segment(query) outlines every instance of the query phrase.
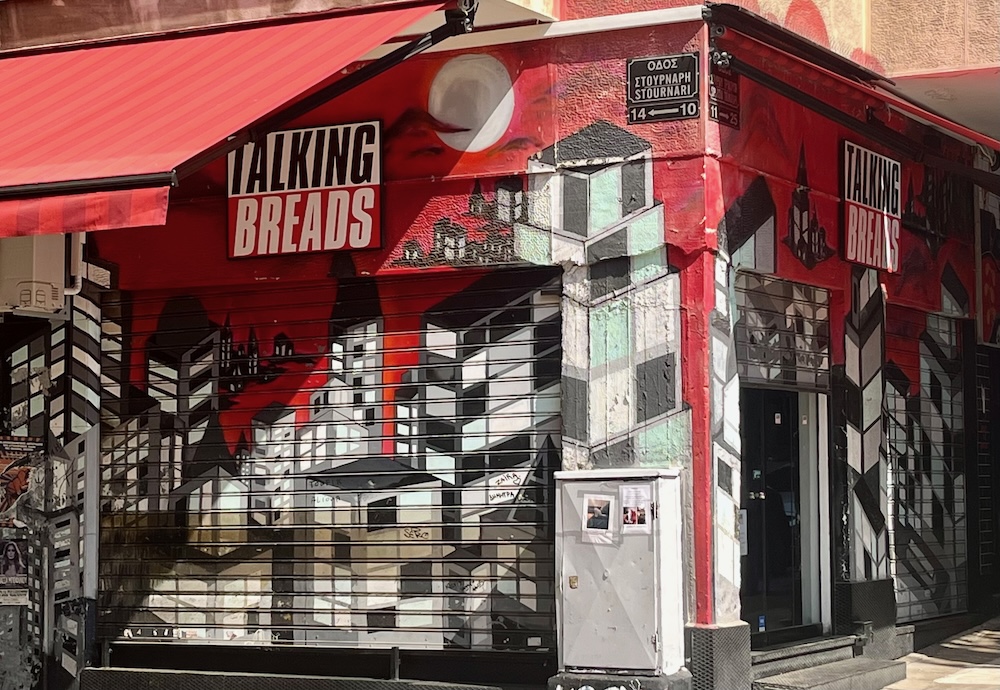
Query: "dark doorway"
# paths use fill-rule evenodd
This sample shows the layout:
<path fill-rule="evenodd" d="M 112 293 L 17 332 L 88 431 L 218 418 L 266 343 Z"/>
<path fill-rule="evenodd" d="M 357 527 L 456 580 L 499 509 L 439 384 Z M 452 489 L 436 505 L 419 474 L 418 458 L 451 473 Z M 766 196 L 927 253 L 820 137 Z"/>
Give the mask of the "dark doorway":
<path fill-rule="evenodd" d="M 743 468 L 741 526 L 743 531 L 741 599 L 743 618 L 751 627 L 753 648 L 821 635 L 821 625 L 804 625 L 803 606 L 801 513 L 802 501 L 800 462 L 798 392 L 744 387 L 741 393 L 742 464 Z"/>

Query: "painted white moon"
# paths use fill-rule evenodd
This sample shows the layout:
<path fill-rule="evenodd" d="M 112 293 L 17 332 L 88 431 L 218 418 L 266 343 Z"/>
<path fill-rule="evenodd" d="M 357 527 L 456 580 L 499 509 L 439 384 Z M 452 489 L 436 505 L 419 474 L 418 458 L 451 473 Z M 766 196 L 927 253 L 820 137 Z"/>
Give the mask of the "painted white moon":
<path fill-rule="evenodd" d="M 459 151 L 478 152 L 492 146 L 503 136 L 510 124 L 514 109 L 514 97 L 510 76 L 505 67 L 495 58 L 485 55 L 465 55 L 453 59 L 444 64 L 435 76 L 430 88 L 428 110 L 431 116 L 443 123 L 467 130 L 453 133 L 439 132 L 438 136 L 444 144 Z"/>

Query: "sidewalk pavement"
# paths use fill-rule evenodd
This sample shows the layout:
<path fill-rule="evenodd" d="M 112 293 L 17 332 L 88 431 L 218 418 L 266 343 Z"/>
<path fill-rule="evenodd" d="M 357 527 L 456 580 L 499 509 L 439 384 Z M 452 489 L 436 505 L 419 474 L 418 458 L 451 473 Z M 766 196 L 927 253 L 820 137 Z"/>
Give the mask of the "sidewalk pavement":
<path fill-rule="evenodd" d="M 907 665 L 907 679 L 888 686 L 884 690 L 1000 690 L 1000 617 L 999 617 L 938 644 L 928 647 L 903 658 Z"/>

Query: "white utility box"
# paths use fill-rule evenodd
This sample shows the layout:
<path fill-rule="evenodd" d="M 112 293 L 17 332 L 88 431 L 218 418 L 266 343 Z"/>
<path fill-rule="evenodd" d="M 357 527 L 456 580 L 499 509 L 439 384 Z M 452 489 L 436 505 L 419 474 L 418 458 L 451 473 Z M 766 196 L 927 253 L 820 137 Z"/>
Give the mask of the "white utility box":
<path fill-rule="evenodd" d="M 684 665 L 684 621 L 681 482 L 678 470 L 621 469 L 555 473 L 558 496 L 556 519 L 557 607 L 560 671 L 626 673 L 638 675 L 671 675 Z"/>
<path fill-rule="evenodd" d="M 46 315 L 58 312 L 64 308 L 66 273 L 66 236 L 62 234 L 42 235 L 0 239 L 0 313 L 14 313 L 26 315 Z"/>

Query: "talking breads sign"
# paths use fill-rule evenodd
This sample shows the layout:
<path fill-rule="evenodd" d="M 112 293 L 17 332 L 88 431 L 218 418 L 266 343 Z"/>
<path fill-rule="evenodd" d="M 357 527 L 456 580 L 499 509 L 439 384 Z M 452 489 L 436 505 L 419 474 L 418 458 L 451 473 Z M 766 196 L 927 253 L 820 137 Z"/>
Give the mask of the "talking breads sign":
<path fill-rule="evenodd" d="M 381 127 L 379 122 L 359 123 L 276 132 L 230 153 L 228 159 L 228 204 L 229 256 L 234 258 L 294 254 L 341 250 L 347 251 L 379 248 L 381 232 Z"/>
<path fill-rule="evenodd" d="M 842 241 L 844 258 L 848 261 L 876 269 L 895 272 L 899 269 L 899 245 L 901 225 L 901 163 L 845 140 L 843 166 L 844 231 Z"/>

